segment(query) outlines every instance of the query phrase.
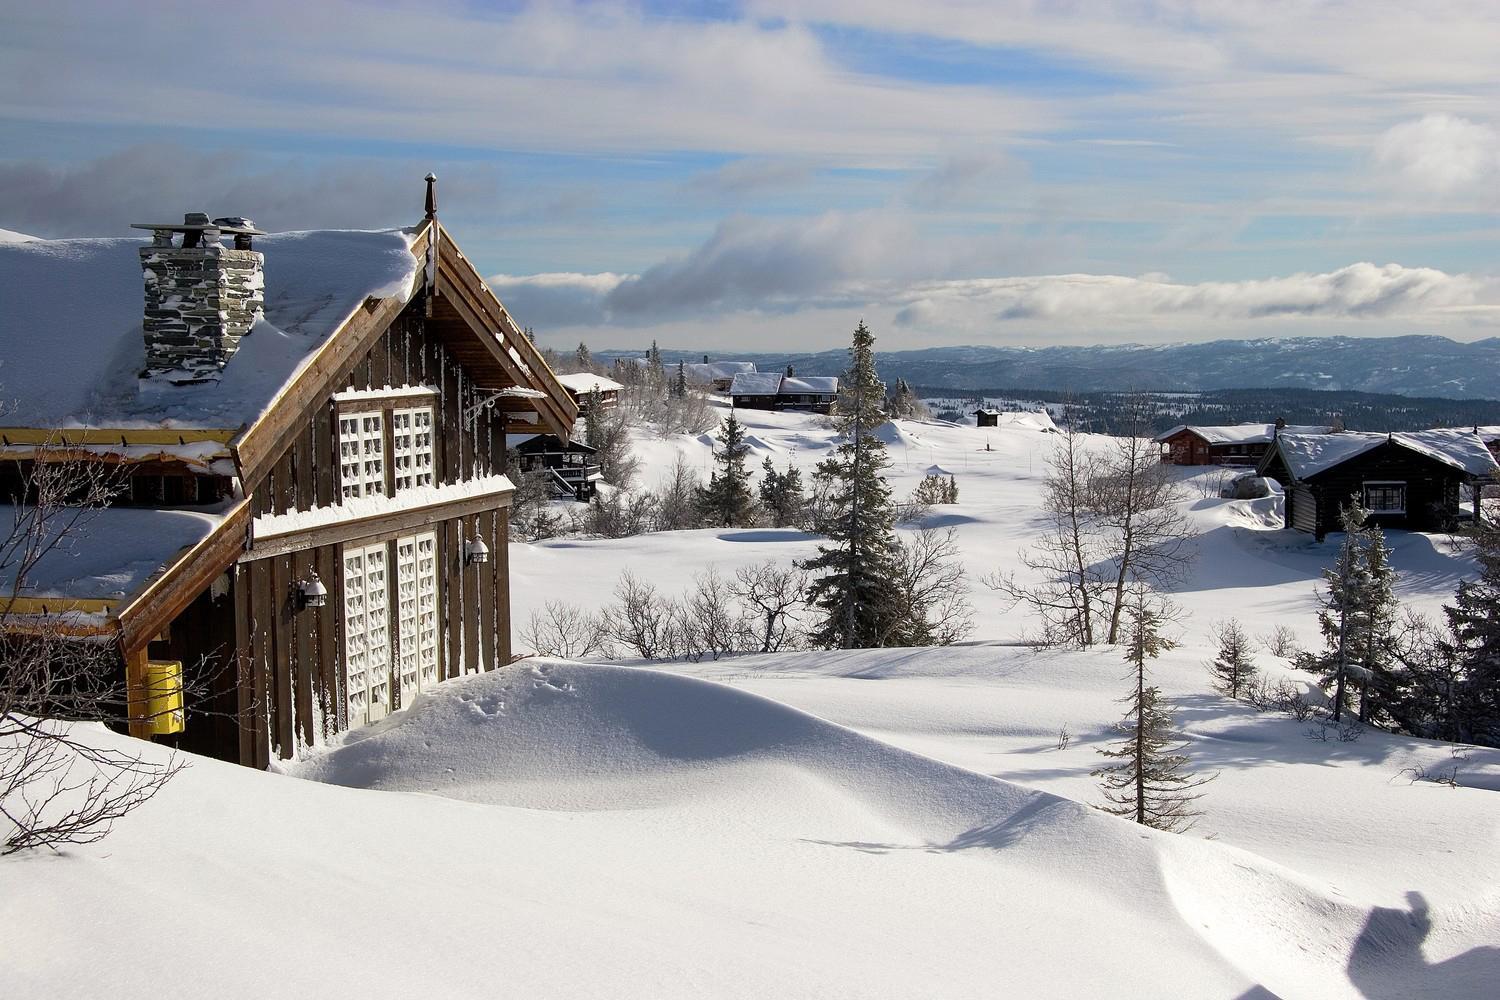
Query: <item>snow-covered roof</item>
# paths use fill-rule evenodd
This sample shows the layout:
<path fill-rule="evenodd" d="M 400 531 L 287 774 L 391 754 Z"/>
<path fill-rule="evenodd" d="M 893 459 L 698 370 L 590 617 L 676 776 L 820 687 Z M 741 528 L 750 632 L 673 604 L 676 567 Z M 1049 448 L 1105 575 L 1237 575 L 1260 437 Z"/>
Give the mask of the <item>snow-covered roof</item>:
<path fill-rule="evenodd" d="M 1056 431 L 1056 426 L 1049 413 L 1045 411 L 1008 411 L 997 413 L 997 426 L 1039 431 Z"/>
<path fill-rule="evenodd" d="M 86 510 L 62 535 L 56 546 L 44 554 L 31 569 L 17 597 L 60 597 L 93 600 L 119 600 L 136 591 L 150 576 L 182 550 L 198 543 L 221 523 L 232 501 L 211 507 L 176 509 L 113 507 Z M 35 508 L 0 505 L 0 538 L 10 535 L 18 516 L 30 516 Z M 0 592 L 11 595 L 17 567 L 11 566 L 0 572 Z M 70 511 L 49 519 L 48 526 L 54 538 L 72 518 Z"/>
<path fill-rule="evenodd" d="M 1155 441 L 1162 442 L 1184 431 L 1191 432 L 1211 444 L 1236 444 L 1269 443 L 1276 435 L 1275 424 L 1247 423 L 1236 425 L 1178 425 L 1156 436 Z M 1330 430 L 1329 426 L 1314 425 L 1287 425 L 1280 433 L 1308 435 L 1327 434 Z"/>
<path fill-rule="evenodd" d="M 1451 428 L 1444 428 L 1447 430 L 1462 433 L 1475 433 L 1487 444 L 1500 442 L 1500 425 L 1480 425 L 1474 426 Z"/>
<path fill-rule="evenodd" d="M 315 231 L 264 236 L 255 242 L 265 259 L 265 316 L 246 335 L 217 383 L 171 385 L 137 379 L 145 360 L 143 333 L 144 285 L 137 249 L 147 241 L 130 238 L 0 242 L 0 397 L 10 411 L 0 420 L 14 426 L 192 427 L 237 428 L 256 419 L 303 364 L 368 296 L 409 295 L 417 265 L 404 232 Z"/>
<path fill-rule="evenodd" d="M 705 363 L 688 363 L 683 366 L 685 377 L 694 382 L 705 383 L 721 378 L 731 378 L 739 373 L 756 372 L 755 363 L 747 361 L 718 361 Z"/>
<path fill-rule="evenodd" d="M 1319 474 L 1388 442 L 1404 447 L 1472 475 L 1485 476 L 1497 471 L 1496 461 L 1482 440 L 1471 431 L 1430 430 L 1391 434 L 1364 432 L 1343 432 L 1335 434 L 1281 434 L 1278 440 L 1280 451 L 1293 476 L 1300 480 Z"/>
<path fill-rule="evenodd" d="M 567 389 L 581 396 L 595 390 L 602 392 L 619 391 L 624 388 L 622 384 L 607 377 L 588 372 L 580 372 L 555 376 L 558 382 Z"/>
<path fill-rule="evenodd" d="M 789 376 L 782 379 L 780 389 L 780 394 L 832 394 L 838 392 L 838 377 L 793 377 Z"/>
<path fill-rule="evenodd" d="M 730 390 L 731 395 L 773 395 L 778 393 L 783 377 L 780 373 L 770 372 L 743 372 L 734 375 Z"/>

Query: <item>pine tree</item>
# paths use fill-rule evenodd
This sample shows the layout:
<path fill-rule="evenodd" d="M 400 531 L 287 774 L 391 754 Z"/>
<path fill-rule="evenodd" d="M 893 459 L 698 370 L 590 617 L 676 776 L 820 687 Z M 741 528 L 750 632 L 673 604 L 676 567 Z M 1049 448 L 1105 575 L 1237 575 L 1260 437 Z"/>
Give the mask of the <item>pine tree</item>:
<path fill-rule="evenodd" d="M 653 393 L 659 396 L 666 387 L 666 380 L 660 351 L 654 339 L 647 353 L 647 363 L 646 384 Z"/>
<path fill-rule="evenodd" d="M 580 342 L 575 351 L 574 359 L 579 371 L 586 372 L 593 370 L 593 362 L 591 352 L 585 343 Z"/>
<path fill-rule="evenodd" d="M 1458 670 L 1442 691 L 1451 705 L 1449 726 L 1459 738 L 1491 746 L 1500 745 L 1500 526 L 1481 526 L 1476 537 L 1475 553 L 1480 572 L 1476 579 L 1466 579 L 1459 584 L 1453 603 L 1443 608 L 1452 636 L 1447 651 Z"/>
<path fill-rule="evenodd" d="M 1177 832 L 1188 830 L 1199 813 L 1193 806 L 1202 793 L 1197 790 L 1213 776 L 1195 776 L 1186 770 L 1190 759 L 1182 752 L 1186 746 L 1174 737 L 1172 713 L 1157 687 L 1148 684 L 1147 662 L 1175 644 L 1162 635 L 1163 615 L 1141 591 L 1127 607 L 1125 660 L 1132 666 L 1133 691 L 1123 700 L 1130 706 L 1118 729 L 1124 736 L 1115 749 L 1100 749 L 1100 754 L 1120 761 L 1092 772 L 1101 779 L 1107 803 L 1104 810 L 1156 829 Z"/>
<path fill-rule="evenodd" d="M 819 555 L 803 566 L 818 575 L 810 588 L 810 601 L 822 610 L 825 619 L 812 636 L 813 643 L 831 648 L 875 647 L 897 632 L 893 618 L 900 614 L 894 584 L 898 550 L 893 530 L 895 513 L 883 471 L 889 466 L 884 444 L 875 432 L 886 420 L 884 387 L 876 374 L 872 336 L 862 320 L 856 328 L 850 350 L 850 366 L 842 378 L 834 413 L 843 440 L 833 456 L 819 463 L 819 474 L 828 476 L 833 487 L 825 529 L 830 543 L 819 547 Z"/>
<path fill-rule="evenodd" d="M 680 360 L 678 366 L 671 389 L 671 395 L 677 399 L 685 399 L 688 394 L 688 386 L 685 371 L 685 363 Z"/>
<path fill-rule="evenodd" d="M 746 467 L 746 459 L 751 449 L 745 441 L 744 429 L 732 413 L 723 422 L 717 436 L 722 446 L 715 454 L 715 461 L 719 468 L 711 477 L 709 484 L 702 490 L 700 505 L 707 520 L 716 525 L 726 527 L 746 526 L 753 523 L 755 511 L 749 485 L 750 475 Z"/>
<path fill-rule="evenodd" d="M 1217 691 L 1233 699 L 1239 699 L 1248 689 L 1258 672 L 1251 660 L 1250 640 L 1237 620 L 1231 619 L 1214 628 L 1213 635 L 1219 646 L 1218 656 L 1208 665 Z"/>

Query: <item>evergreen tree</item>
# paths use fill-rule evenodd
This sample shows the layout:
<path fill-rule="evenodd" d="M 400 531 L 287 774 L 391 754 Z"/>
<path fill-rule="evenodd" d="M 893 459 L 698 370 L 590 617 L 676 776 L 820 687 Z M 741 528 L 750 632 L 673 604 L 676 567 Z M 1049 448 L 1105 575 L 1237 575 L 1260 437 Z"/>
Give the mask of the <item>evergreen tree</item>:
<path fill-rule="evenodd" d="M 950 474 L 947 495 L 945 502 L 949 504 L 957 504 L 959 501 L 959 495 L 958 486 L 956 482 L 956 476 Z"/>
<path fill-rule="evenodd" d="M 803 496 L 800 472 L 795 466 L 789 465 L 785 474 L 776 470 L 769 456 L 764 461 L 759 493 L 762 506 L 774 527 L 784 527 L 797 524 L 801 518 L 805 501 Z"/>
<path fill-rule="evenodd" d="M 1439 691 L 1451 704 L 1451 728 L 1457 738 L 1492 746 L 1500 745 L 1500 527 L 1485 525 L 1478 530 L 1475 555 L 1481 571 L 1476 579 L 1466 579 L 1459 584 L 1453 603 L 1445 607 L 1444 611 L 1452 636 L 1447 651 L 1456 669 Z"/>
<path fill-rule="evenodd" d="M 685 399 L 688 394 L 688 386 L 685 371 L 685 362 L 679 361 L 678 368 L 673 381 L 671 391 L 671 395 L 677 399 Z"/>
<path fill-rule="evenodd" d="M 890 399 L 889 410 L 891 417 L 901 419 L 930 419 L 931 413 L 904 378 L 899 378 Z"/>
<path fill-rule="evenodd" d="M 1114 749 L 1100 749 L 1102 755 L 1120 761 L 1092 772 L 1100 778 L 1108 802 L 1104 810 L 1156 829 L 1178 832 L 1188 829 L 1199 814 L 1192 805 L 1203 793 L 1196 791 L 1213 776 L 1195 776 L 1186 770 L 1190 759 L 1182 752 L 1186 746 L 1174 737 L 1172 713 L 1157 687 L 1148 684 L 1147 662 L 1175 644 L 1162 635 L 1163 616 L 1141 591 L 1127 607 L 1125 659 L 1132 667 L 1133 690 L 1124 700 L 1130 707 L 1118 728 L 1124 738 Z"/>
<path fill-rule="evenodd" d="M 1238 700 L 1247 690 L 1258 672 L 1251 660 L 1250 640 L 1237 620 L 1231 619 L 1212 630 L 1219 647 L 1217 658 L 1209 664 L 1215 687 L 1220 693 Z"/>
<path fill-rule="evenodd" d="M 591 352 L 585 343 L 580 342 L 575 351 L 574 359 L 579 371 L 586 372 L 593 370 L 593 362 Z"/>
<path fill-rule="evenodd" d="M 715 453 L 715 461 L 719 468 L 711 477 L 708 485 L 702 491 L 700 505 L 707 520 L 712 524 L 725 527 L 747 526 L 754 520 L 754 505 L 749 486 L 750 474 L 745 466 L 750 449 L 746 441 L 743 427 L 732 413 L 722 422 L 718 437 L 722 447 Z"/>
<path fill-rule="evenodd" d="M 649 389 L 659 396 L 666 387 L 666 379 L 660 351 L 654 339 L 647 353 L 647 364 L 646 383 Z"/>
<path fill-rule="evenodd" d="M 875 370 L 873 337 L 862 320 L 856 328 L 850 350 L 850 366 L 842 378 L 834 413 L 843 440 L 832 457 L 819 463 L 819 473 L 828 477 L 833 486 L 825 528 L 830 543 L 819 547 L 819 555 L 803 566 L 818 575 L 810 587 L 811 602 L 823 611 L 824 620 L 812 636 L 813 643 L 832 648 L 858 648 L 878 645 L 898 632 L 893 619 L 899 615 L 899 602 L 894 585 L 899 548 L 893 532 L 895 513 L 883 472 L 889 465 L 884 443 L 874 432 L 887 420 L 884 389 Z"/>
<path fill-rule="evenodd" d="M 1333 692 L 1333 721 L 1341 721 L 1345 711 L 1353 708 L 1354 685 L 1360 686 L 1359 716 L 1362 721 L 1376 721 L 1382 702 L 1395 696 L 1391 650 L 1399 605 L 1394 596 L 1395 573 L 1389 562 L 1389 552 L 1379 527 L 1368 523 L 1367 511 L 1355 500 L 1340 515 L 1345 534 L 1335 564 L 1323 571 L 1325 590 L 1320 596 L 1319 625 L 1325 640 L 1325 653 L 1312 657 L 1309 666 L 1320 671 L 1322 687 Z"/>

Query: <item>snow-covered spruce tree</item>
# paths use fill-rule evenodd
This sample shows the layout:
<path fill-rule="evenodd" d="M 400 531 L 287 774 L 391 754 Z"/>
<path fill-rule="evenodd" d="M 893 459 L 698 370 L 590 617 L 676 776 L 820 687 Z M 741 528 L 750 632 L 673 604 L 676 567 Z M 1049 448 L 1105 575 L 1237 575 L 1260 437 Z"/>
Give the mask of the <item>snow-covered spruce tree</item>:
<path fill-rule="evenodd" d="M 826 475 L 831 486 L 825 531 L 830 541 L 819 547 L 819 555 L 803 565 L 816 576 L 810 587 L 810 600 L 825 616 L 810 638 L 814 644 L 831 648 L 861 648 L 879 645 L 883 637 L 896 633 L 892 619 L 899 613 L 894 584 L 899 549 L 893 531 L 895 512 L 883 473 L 888 465 L 884 442 L 874 432 L 887 421 L 884 387 L 876 374 L 872 335 L 862 320 L 856 329 L 850 349 L 850 367 L 842 377 L 834 415 L 843 440 L 832 457 L 819 463 L 820 474 Z"/>
<path fill-rule="evenodd" d="M 893 419 L 930 419 L 932 413 L 903 378 L 898 380 L 896 387 L 890 398 L 888 410 Z"/>
<path fill-rule="evenodd" d="M 778 472 L 768 455 L 764 461 L 759 493 L 762 508 L 773 527 L 785 527 L 801 524 L 805 502 L 800 471 L 790 464 L 786 472 Z"/>
<path fill-rule="evenodd" d="M 1115 747 L 1098 751 L 1103 755 L 1119 762 L 1093 771 L 1103 785 L 1107 811 L 1156 829 L 1180 833 L 1191 827 L 1199 812 L 1193 805 L 1203 794 L 1198 790 L 1214 776 L 1196 775 L 1188 771 L 1189 758 L 1183 753 L 1186 745 L 1176 738 L 1171 710 L 1157 687 L 1148 684 L 1147 663 L 1175 644 L 1161 634 L 1166 616 L 1143 590 L 1137 590 L 1127 604 L 1124 623 L 1125 658 L 1131 667 L 1132 691 L 1123 700 L 1130 706 L 1118 729 L 1123 738 Z"/>
<path fill-rule="evenodd" d="M 1463 739 L 1490 746 L 1500 746 L 1500 527 L 1486 525 L 1480 528 L 1475 540 L 1475 553 L 1480 569 L 1479 577 L 1460 582 L 1453 603 L 1443 609 L 1452 635 L 1449 647 L 1460 671 L 1458 683 L 1452 691 L 1453 711 L 1453 728 Z"/>
<path fill-rule="evenodd" d="M 1399 605 L 1394 596 L 1395 573 L 1389 562 L 1389 552 L 1379 527 L 1369 524 L 1367 513 L 1356 498 L 1340 512 L 1344 535 L 1336 562 L 1323 571 L 1325 587 L 1318 595 L 1320 628 L 1326 643 L 1322 655 L 1309 655 L 1302 664 L 1320 672 L 1320 685 L 1333 692 L 1333 721 L 1341 722 L 1345 711 L 1353 709 L 1354 686 L 1358 685 L 1361 691 L 1358 713 L 1361 721 L 1380 721 L 1380 702 L 1394 696 L 1392 648 Z"/>
<path fill-rule="evenodd" d="M 751 449 L 745 441 L 744 429 L 732 412 L 722 423 L 717 437 L 721 445 L 714 457 L 719 469 L 712 474 L 709 482 L 700 495 L 700 504 L 705 520 L 714 525 L 724 527 L 740 527 L 752 524 L 755 516 L 755 504 L 750 489 L 750 475 L 745 463 Z"/>
<path fill-rule="evenodd" d="M 1208 666 L 1213 678 L 1215 689 L 1232 699 L 1238 699 L 1247 692 L 1258 672 L 1252 661 L 1251 642 L 1238 620 L 1232 618 L 1212 627 L 1211 634 L 1218 646 L 1218 655 Z"/>

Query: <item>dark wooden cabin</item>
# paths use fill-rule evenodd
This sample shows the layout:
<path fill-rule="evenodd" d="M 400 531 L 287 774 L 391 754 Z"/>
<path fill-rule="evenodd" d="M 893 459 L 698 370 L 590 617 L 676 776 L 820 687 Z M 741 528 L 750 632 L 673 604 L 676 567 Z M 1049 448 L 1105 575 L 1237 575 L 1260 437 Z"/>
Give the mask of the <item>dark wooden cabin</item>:
<path fill-rule="evenodd" d="M 582 443 L 546 434 L 538 434 L 523 441 L 514 447 L 520 472 L 529 474 L 542 473 L 546 475 L 549 492 L 556 498 L 569 498 L 586 502 L 596 494 L 598 482 L 602 479 L 601 468 L 595 460 L 597 449 Z"/>
<path fill-rule="evenodd" d="M 577 406 L 438 221 L 430 177 L 427 216 L 406 233 L 299 234 L 251 243 L 259 232 L 191 217 L 181 226 L 150 224 L 155 241 L 96 241 L 84 257 L 27 253 L 34 244 L 0 248 L 0 276 L 53 266 L 47 287 L 72 287 L 95 321 L 83 323 L 76 303 L 0 303 L 0 354 L 61 383 L 51 394 L 93 400 L 91 382 L 121 384 L 106 358 L 136 356 L 140 390 L 96 413 L 98 426 L 58 432 L 75 420 L 67 406 L 36 395 L 31 427 L 0 428 L 7 456 L 28 464 L 82 456 L 123 471 L 122 500 L 95 513 L 71 541 L 85 568 L 41 565 L 29 579 L 1 581 L 18 593 L 4 621 L 35 628 L 50 616 L 68 615 L 69 630 L 116 646 L 130 699 L 130 733 L 255 767 L 402 709 L 427 685 L 504 664 L 511 658 L 505 434 L 545 430 L 567 438 Z M 152 298 L 154 284 L 171 283 L 189 311 L 224 262 L 256 268 L 245 301 L 224 307 L 238 329 L 199 330 Z M 162 725 L 146 678 L 177 661 L 191 694 L 173 724 Z M 19 338 L 50 335 L 60 355 L 89 359 L 66 376 L 50 376 Z M 129 303 L 116 272 L 140 272 L 137 250 L 148 271 L 145 321 L 138 277 Z M 89 340 L 130 328 L 136 348 Z M 217 245 L 224 234 L 236 236 L 233 252 Z M 303 354 L 286 356 L 285 341 L 302 345 Z M 264 302 L 255 298 L 264 262 Z M 7 322 L 9 309 L 32 322 Z M 33 328 L 43 315 L 56 329 Z"/>
<path fill-rule="evenodd" d="M 732 403 L 737 408 L 768 410 L 787 410 L 830 414 L 838 394 L 838 377 L 796 377 L 789 368 L 787 374 L 755 372 L 742 372 L 734 375 L 730 388 Z"/>
<path fill-rule="evenodd" d="M 998 427 L 998 423 L 1000 414 L 1000 410 L 986 409 L 982 408 L 974 411 L 977 427 Z"/>
<path fill-rule="evenodd" d="M 1404 434 L 1376 434 L 1351 432 L 1323 435 L 1281 434 L 1256 468 L 1259 475 L 1277 480 L 1285 490 L 1284 526 L 1313 534 L 1320 542 L 1329 532 L 1340 531 L 1341 510 L 1356 499 L 1369 511 L 1371 521 L 1384 527 L 1433 532 L 1451 528 L 1458 518 L 1464 486 L 1495 475 L 1496 461 L 1476 434 L 1450 431 L 1424 431 Z"/>
<path fill-rule="evenodd" d="M 1278 433 L 1309 434 L 1326 434 L 1333 428 L 1325 426 L 1287 426 L 1283 420 L 1274 424 L 1208 425 L 1177 425 L 1153 439 L 1162 446 L 1162 463 L 1188 466 L 1217 465 L 1254 466 L 1264 457 Z"/>

